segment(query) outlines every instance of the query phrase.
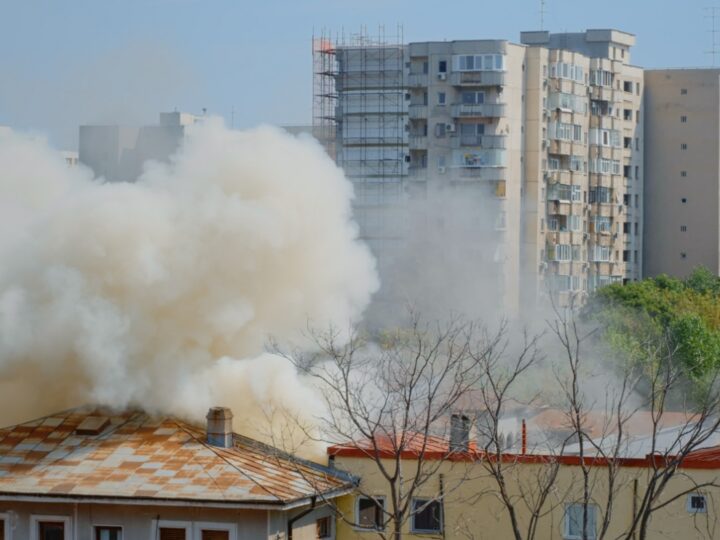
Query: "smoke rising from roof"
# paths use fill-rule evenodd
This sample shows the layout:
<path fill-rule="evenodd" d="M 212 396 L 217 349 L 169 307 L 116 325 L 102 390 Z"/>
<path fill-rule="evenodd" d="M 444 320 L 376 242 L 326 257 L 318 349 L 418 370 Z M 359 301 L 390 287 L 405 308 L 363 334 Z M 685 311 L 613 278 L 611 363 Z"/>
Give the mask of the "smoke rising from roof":
<path fill-rule="evenodd" d="M 359 317 L 378 285 L 373 257 L 358 239 L 350 208 L 353 187 L 315 141 L 296 139 L 268 126 L 245 132 L 228 131 L 219 120 L 211 119 L 193 128 L 170 164 L 150 163 L 137 183 L 102 183 L 83 168 L 68 169 L 59 155 L 42 142 L 11 134 L 0 141 L 0 343 L 0 422 L 5 424 L 89 401 L 118 408 L 136 407 L 201 419 L 210 405 L 229 405 L 236 415 L 235 429 L 252 431 L 251 423 L 267 402 L 295 410 L 313 411 L 314 396 L 287 361 L 262 352 L 268 335 L 297 340 L 309 319 L 314 325 L 341 324 Z"/>

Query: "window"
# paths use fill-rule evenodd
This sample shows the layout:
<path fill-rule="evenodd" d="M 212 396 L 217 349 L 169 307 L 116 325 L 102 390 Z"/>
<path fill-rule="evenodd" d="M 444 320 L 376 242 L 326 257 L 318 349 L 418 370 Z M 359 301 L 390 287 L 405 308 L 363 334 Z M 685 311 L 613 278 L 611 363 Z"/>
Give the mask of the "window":
<path fill-rule="evenodd" d="M 331 524 L 330 517 L 324 517 L 316 520 L 316 538 L 320 539 L 331 538 Z"/>
<path fill-rule="evenodd" d="M 384 528 L 383 524 L 384 520 L 384 508 L 385 502 L 383 497 L 377 497 L 371 498 L 362 496 L 357 498 L 356 519 L 356 523 L 359 528 L 382 530 Z"/>
<path fill-rule="evenodd" d="M 164 527 L 159 528 L 159 540 L 186 540 L 186 529 L 182 528 Z"/>
<path fill-rule="evenodd" d="M 229 540 L 230 536 L 228 531 L 218 530 L 201 530 L 201 536 L 200 540 Z"/>
<path fill-rule="evenodd" d="M 636 113 L 636 123 L 640 124 L 640 116 L 641 118 L 640 110 L 637 110 Z"/>
<path fill-rule="evenodd" d="M 446 103 L 446 93 L 444 92 L 439 92 L 438 95 L 438 105 L 445 105 Z"/>
<path fill-rule="evenodd" d="M 640 179 L 640 171 L 639 166 L 635 166 L 635 179 Z"/>
<path fill-rule="evenodd" d="M 40 540 L 64 540 L 65 536 L 65 527 L 63 522 L 40 522 L 38 525 L 38 534 Z"/>
<path fill-rule="evenodd" d="M 681 202 L 684 204 L 687 203 L 687 198 L 681 198 Z"/>
<path fill-rule="evenodd" d="M 636 137 L 635 140 L 635 148 L 636 150 L 640 150 L 640 145 L 639 138 Z"/>
<path fill-rule="evenodd" d="M 95 540 L 122 540 L 122 528 L 115 526 L 96 526 L 95 529 Z"/>
<path fill-rule="evenodd" d="M 681 143 L 681 150 L 687 150 L 687 144 L 685 143 Z"/>
<path fill-rule="evenodd" d="M 687 257 L 687 256 L 686 252 L 682 252 L 681 251 L 680 256 L 682 259 L 686 259 Z"/>
<path fill-rule="evenodd" d="M 638 81 L 636 84 L 636 92 L 638 96 L 641 95 L 641 85 Z"/>
<path fill-rule="evenodd" d="M 589 200 L 590 203 L 611 203 L 611 199 L 612 197 L 610 188 L 604 187 L 598 187 L 590 189 Z"/>
<path fill-rule="evenodd" d="M 582 225 L 582 221 L 580 216 L 576 215 L 570 215 L 569 218 L 570 230 L 575 231 L 581 231 Z"/>
<path fill-rule="evenodd" d="M 681 171 L 681 177 L 687 177 L 687 171 Z"/>
<path fill-rule="evenodd" d="M 571 189 L 572 189 L 572 195 L 571 200 L 574 202 L 582 202 L 582 186 L 578 185 L 573 185 Z"/>
<path fill-rule="evenodd" d="M 504 71 L 504 55 L 498 54 L 490 55 L 457 55 L 453 56 L 453 69 L 457 71 Z"/>
<path fill-rule="evenodd" d="M 683 115 L 680 117 L 681 123 L 687 123 L 687 116 Z"/>
<path fill-rule="evenodd" d="M 567 244 L 560 244 L 553 246 L 555 247 L 554 260 L 557 261 L 570 261 L 572 252 L 571 245 Z"/>
<path fill-rule="evenodd" d="M 9 520 L 9 516 L 6 514 L 0 514 L 0 540 L 9 540 L 10 529 Z"/>
<path fill-rule="evenodd" d="M 595 216 L 594 221 L 595 232 L 600 233 L 609 233 L 613 231 L 611 231 L 612 225 L 611 218 L 604 216 Z"/>
<path fill-rule="evenodd" d="M 413 507 L 412 528 L 413 532 L 440 532 L 442 529 L 441 507 L 439 502 L 420 499 L 415 499 L 413 502 Z"/>
<path fill-rule="evenodd" d="M 564 525 L 564 532 L 563 537 L 567 540 L 580 540 L 584 538 L 583 531 L 583 518 L 586 508 L 587 522 L 587 539 L 592 539 L 596 538 L 597 509 L 595 505 L 589 504 L 585 508 L 583 504 L 569 504 L 565 506 Z"/>
<path fill-rule="evenodd" d="M 630 81 L 624 81 L 623 84 L 623 89 L 625 92 L 632 93 L 633 89 L 633 83 Z"/>
<path fill-rule="evenodd" d="M 63 516 L 31 516 L 31 540 L 65 540 L 72 537 L 71 525 L 70 518 Z"/>
<path fill-rule="evenodd" d="M 484 102 L 485 93 L 482 91 L 466 91 L 461 93 L 461 103 L 463 104 L 470 105 L 483 104 Z"/>
<path fill-rule="evenodd" d="M 153 538 L 159 540 L 191 540 L 193 535 L 192 532 L 192 526 L 191 522 L 181 521 L 153 520 L 152 524 Z"/>
<path fill-rule="evenodd" d="M 687 95 L 687 90 L 686 88 L 682 88 L 680 92 L 681 95 Z"/>
<path fill-rule="evenodd" d="M 706 499 L 704 495 L 698 494 L 689 494 L 687 501 L 687 511 L 691 513 L 707 513 Z"/>
<path fill-rule="evenodd" d="M 685 225 L 684 225 L 680 226 L 681 233 L 682 232 L 687 232 L 687 226 Z"/>
<path fill-rule="evenodd" d="M 424 61 L 423 64 L 423 74 L 428 74 L 429 70 L 429 65 L 428 61 Z"/>
<path fill-rule="evenodd" d="M 442 60 L 438 62 L 438 72 L 441 73 L 446 73 L 447 71 L 447 61 L 443 60 Z"/>

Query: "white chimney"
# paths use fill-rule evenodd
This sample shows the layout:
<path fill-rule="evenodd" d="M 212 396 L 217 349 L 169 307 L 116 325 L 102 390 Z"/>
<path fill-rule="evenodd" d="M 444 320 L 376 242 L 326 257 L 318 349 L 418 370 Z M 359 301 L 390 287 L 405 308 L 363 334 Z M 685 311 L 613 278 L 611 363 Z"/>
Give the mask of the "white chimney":
<path fill-rule="evenodd" d="M 451 414 L 450 433 L 450 452 L 467 452 L 469 448 L 471 421 L 469 417 L 463 414 Z"/>
<path fill-rule="evenodd" d="M 232 420 L 233 416 L 231 409 L 224 407 L 211 407 L 206 417 L 207 421 L 207 442 L 211 445 L 224 448 L 229 448 L 233 446 Z"/>

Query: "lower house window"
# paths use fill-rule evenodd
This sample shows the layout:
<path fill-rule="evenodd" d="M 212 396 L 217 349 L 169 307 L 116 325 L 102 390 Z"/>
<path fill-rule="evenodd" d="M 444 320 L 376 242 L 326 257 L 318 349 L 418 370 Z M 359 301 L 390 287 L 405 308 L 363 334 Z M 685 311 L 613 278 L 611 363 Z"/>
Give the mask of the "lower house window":
<path fill-rule="evenodd" d="M 584 504 L 567 504 L 565 508 L 563 538 L 566 540 L 582 540 L 584 537 L 590 540 L 596 538 L 597 508 L 594 504 L 587 505 L 587 536 L 583 536 L 583 524 Z"/>
<path fill-rule="evenodd" d="M 385 501 L 383 497 L 375 497 L 373 498 L 360 496 L 357 500 L 356 519 L 357 526 L 361 528 L 381 530 L 384 528 L 384 511 Z"/>
<path fill-rule="evenodd" d="M 160 520 L 153 520 L 152 527 L 153 540 L 192 540 L 192 522 Z"/>
<path fill-rule="evenodd" d="M 330 516 L 321 518 L 316 521 L 316 539 L 325 539 L 331 537 L 331 527 Z"/>
<path fill-rule="evenodd" d="M 194 535 L 193 540 L 237 540 L 237 528 L 235 524 L 208 522 L 194 522 L 193 527 L 195 532 Z"/>
<path fill-rule="evenodd" d="M 422 532 L 433 533 L 442 531 L 442 511 L 439 501 L 435 501 L 423 499 L 413 499 L 412 532 Z"/>
<path fill-rule="evenodd" d="M 0 540 L 9 540 L 9 522 L 7 514 L 0 514 Z"/>
<path fill-rule="evenodd" d="M 122 528 L 117 526 L 95 526 L 95 540 L 122 540 Z"/>
<path fill-rule="evenodd" d="M 706 499 L 704 495 L 698 494 L 696 493 L 688 495 L 687 504 L 687 511 L 691 513 L 707 513 Z"/>
<path fill-rule="evenodd" d="M 70 527 L 70 518 L 62 516 L 31 516 L 31 535 L 30 540 L 65 540 L 72 537 Z"/>

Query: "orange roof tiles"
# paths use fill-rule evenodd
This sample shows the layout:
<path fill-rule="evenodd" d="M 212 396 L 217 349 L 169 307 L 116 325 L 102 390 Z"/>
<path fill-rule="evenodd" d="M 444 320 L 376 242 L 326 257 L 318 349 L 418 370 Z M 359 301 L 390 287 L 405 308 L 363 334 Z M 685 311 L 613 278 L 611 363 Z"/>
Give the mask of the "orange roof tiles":
<path fill-rule="evenodd" d="M 322 493 L 340 492 L 351 487 L 353 479 L 343 473 L 292 457 L 266 445 L 239 435 L 234 435 L 234 448 L 223 448 L 207 445 L 204 429 L 170 417 L 154 417 L 141 412 L 110 413 L 91 409 L 75 409 L 0 430 L 0 494 L 59 496 L 102 498 L 127 498 L 231 504 L 262 504 L 283 505 Z M 85 434 L 88 423 L 103 427 L 97 435 Z M 90 417 L 106 417 L 108 421 L 99 423 Z"/>

